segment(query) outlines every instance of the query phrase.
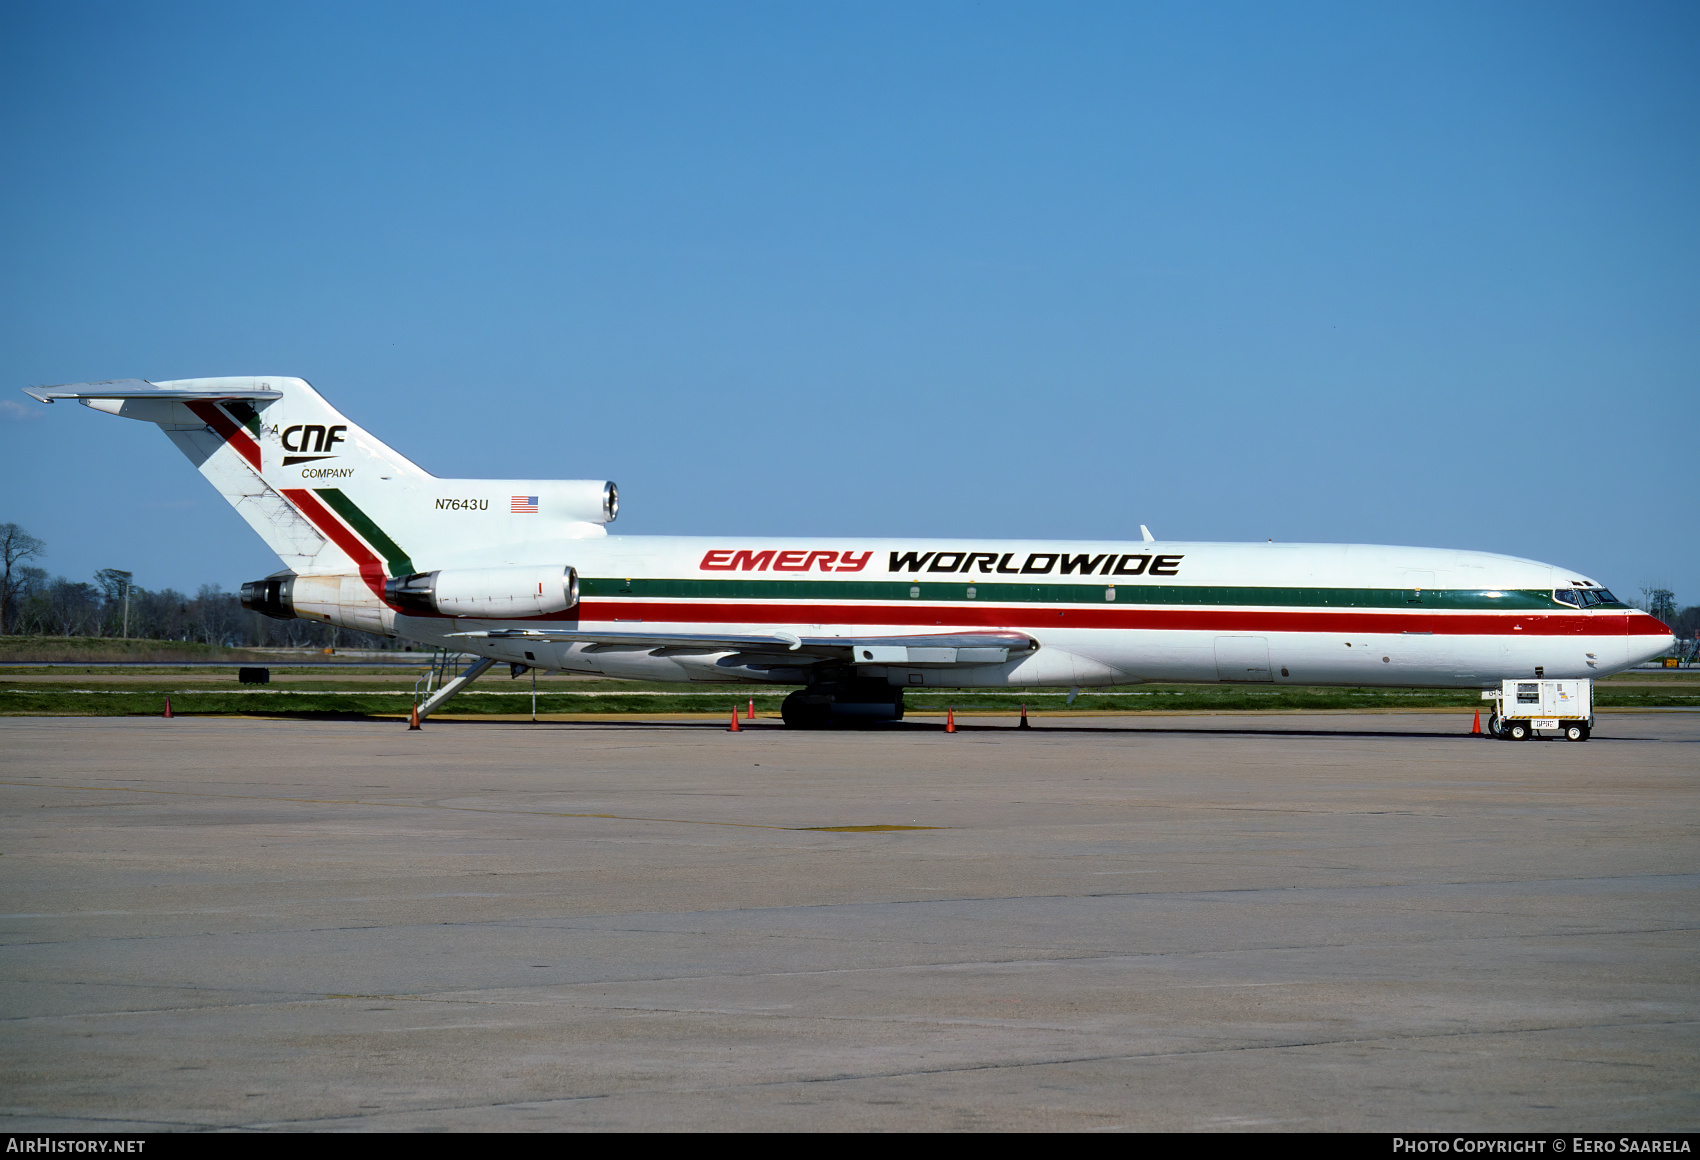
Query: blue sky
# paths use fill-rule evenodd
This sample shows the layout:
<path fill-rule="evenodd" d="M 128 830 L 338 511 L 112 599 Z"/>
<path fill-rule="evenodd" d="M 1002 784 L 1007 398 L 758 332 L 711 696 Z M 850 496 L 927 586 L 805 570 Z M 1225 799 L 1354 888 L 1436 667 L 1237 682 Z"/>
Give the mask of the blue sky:
<path fill-rule="evenodd" d="M 1140 522 L 1167 538 L 1406 543 L 1504 551 L 1576 567 L 1623 591 L 1658 582 L 1700 603 L 1700 537 L 1695 537 L 1700 198 L 1700 9 L 1689 3 L 1148 3 L 289 5 L 73 3 L 0 6 L 3 136 L 0 513 L 48 541 L 53 572 L 127 567 L 144 586 L 239 585 L 277 562 L 156 431 L 72 406 L 38 407 L 16 387 L 112 377 L 295 374 L 426 469 L 447 476 L 614 478 L 622 487 L 621 533 L 1137 537 Z"/>

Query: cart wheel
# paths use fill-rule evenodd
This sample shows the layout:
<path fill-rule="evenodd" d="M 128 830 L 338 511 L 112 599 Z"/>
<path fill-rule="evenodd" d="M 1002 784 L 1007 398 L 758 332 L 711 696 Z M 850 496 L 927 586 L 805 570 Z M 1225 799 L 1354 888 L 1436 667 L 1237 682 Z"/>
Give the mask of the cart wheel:
<path fill-rule="evenodd" d="M 1575 742 L 1587 740 L 1588 735 L 1587 731 L 1581 723 L 1571 723 L 1565 727 L 1564 734 L 1566 740 Z"/>
<path fill-rule="evenodd" d="M 1517 721 L 1510 724 L 1507 731 L 1507 738 L 1514 741 L 1521 741 L 1527 739 L 1532 732 L 1525 722 Z"/>

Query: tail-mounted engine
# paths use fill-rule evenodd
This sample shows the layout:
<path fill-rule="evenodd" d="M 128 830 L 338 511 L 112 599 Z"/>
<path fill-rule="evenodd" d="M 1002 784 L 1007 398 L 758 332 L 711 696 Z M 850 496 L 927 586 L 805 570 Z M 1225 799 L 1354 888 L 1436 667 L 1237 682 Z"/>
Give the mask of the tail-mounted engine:
<path fill-rule="evenodd" d="M 356 574 L 300 575 L 285 570 L 261 580 L 243 583 L 241 590 L 241 603 L 244 608 L 277 620 L 306 619 L 384 635 L 393 635 L 395 612 L 381 601 L 365 578 Z"/>
<path fill-rule="evenodd" d="M 570 566 L 550 565 L 440 570 L 386 580 L 381 601 L 365 578 L 358 575 L 299 575 L 286 571 L 241 586 L 242 607 L 277 620 L 310 619 L 393 636 L 395 614 L 502 619 L 535 617 L 568 611 L 578 605 L 578 573 Z"/>
<path fill-rule="evenodd" d="M 273 619 L 286 620 L 296 619 L 293 603 L 293 584 L 296 577 L 294 573 L 282 573 L 262 580 L 246 582 L 241 586 L 240 600 L 242 607 Z"/>
<path fill-rule="evenodd" d="M 576 606 L 579 599 L 577 570 L 569 566 L 551 565 L 438 570 L 395 578 L 385 583 L 385 600 L 400 612 L 411 615 L 492 618 L 525 618 L 564 612 Z"/>

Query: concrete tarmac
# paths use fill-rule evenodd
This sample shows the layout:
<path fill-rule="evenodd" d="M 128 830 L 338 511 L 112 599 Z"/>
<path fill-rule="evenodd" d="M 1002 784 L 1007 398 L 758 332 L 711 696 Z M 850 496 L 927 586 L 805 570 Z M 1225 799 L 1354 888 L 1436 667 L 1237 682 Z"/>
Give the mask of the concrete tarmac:
<path fill-rule="evenodd" d="M 763 721 L 734 736 L 712 722 L 431 722 L 414 734 L 393 722 L 87 718 L 0 718 L 0 1012 L 3 1101 L 9 1131 L 590 1129 L 1673 1131 L 1697 1124 L 1700 713 L 1605 714 L 1591 743 L 1475 741 L 1455 714 L 1042 718 L 1028 732 L 974 717 L 954 736 L 924 722 L 873 733 L 796 733 Z"/>

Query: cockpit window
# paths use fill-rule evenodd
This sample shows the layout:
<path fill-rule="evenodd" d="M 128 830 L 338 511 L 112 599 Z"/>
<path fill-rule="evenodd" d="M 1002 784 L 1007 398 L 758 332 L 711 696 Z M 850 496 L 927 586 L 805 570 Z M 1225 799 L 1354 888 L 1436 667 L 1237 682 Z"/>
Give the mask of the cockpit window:
<path fill-rule="evenodd" d="M 1580 597 L 1582 607 L 1592 607 L 1600 602 L 1600 598 L 1596 591 L 1590 590 L 1582 590 L 1577 593 Z"/>
<path fill-rule="evenodd" d="M 1601 589 L 1597 589 L 1594 593 L 1599 601 L 1605 603 L 1621 603 L 1609 590 Z"/>
<path fill-rule="evenodd" d="M 1581 607 L 1577 594 L 1570 590 L 1561 590 L 1554 590 L 1553 596 L 1554 600 L 1563 603 L 1576 607 Z"/>

